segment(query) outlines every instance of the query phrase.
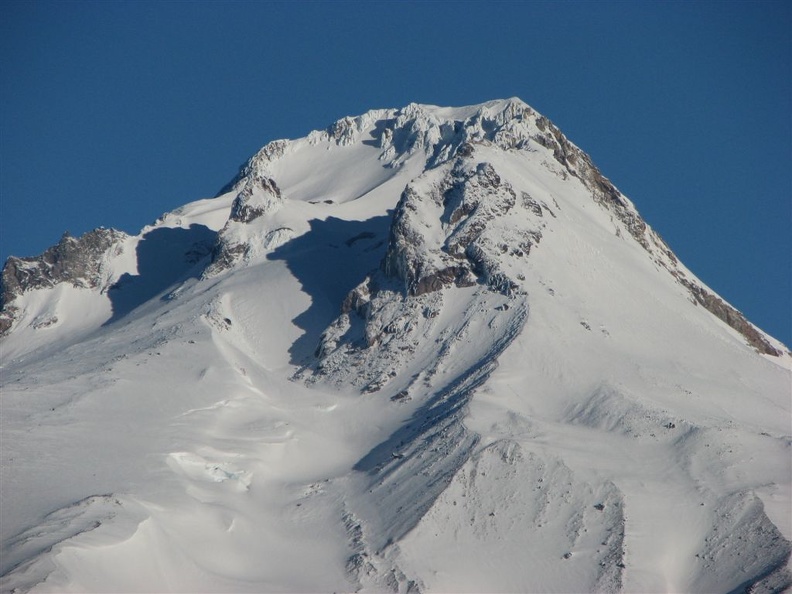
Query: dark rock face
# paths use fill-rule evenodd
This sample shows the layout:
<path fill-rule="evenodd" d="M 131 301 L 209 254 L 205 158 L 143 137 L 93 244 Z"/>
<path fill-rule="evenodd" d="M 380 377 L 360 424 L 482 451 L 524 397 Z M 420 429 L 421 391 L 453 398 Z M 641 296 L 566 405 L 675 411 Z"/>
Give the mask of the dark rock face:
<path fill-rule="evenodd" d="M 749 344 L 760 353 L 775 356 L 782 356 L 782 352 L 772 346 L 750 322 L 737 310 L 712 293 L 682 277 L 678 277 L 679 281 L 687 288 L 698 303 L 743 336 Z"/>
<path fill-rule="evenodd" d="M 282 198 L 280 190 L 272 179 L 262 176 L 254 176 L 249 178 L 234 200 L 229 219 L 235 222 L 248 223 L 265 214 L 271 209 L 271 201 L 281 202 Z M 263 200 L 256 195 L 260 193 L 270 198 L 270 200 Z"/>
<path fill-rule="evenodd" d="M 96 288 L 100 280 L 101 258 L 108 249 L 126 237 L 124 233 L 111 229 L 100 228 L 87 233 L 76 239 L 66 232 L 57 245 L 49 248 L 40 256 L 23 258 L 9 257 L 2 271 L 2 303 L 6 304 L 22 293 L 33 289 L 48 288 L 62 282 L 69 282 L 77 287 Z"/>
<path fill-rule="evenodd" d="M 541 237 L 540 231 L 528 225 L 512 227 L 512 232 L 520 236 L 499 238 L 499 233 L 493 227 L 493 222 L 509 214 L 517 203 L 517 195 L 510 185 L 502 180 L 491 164 L 482 162 L 474 165 L 467 158 L 459 157 L 450 172 L 433 191 L 426 195 L 408 185 L 395 211 L 387 255 L 383 263 L 385 275 L 404 281 L 407 295 L 418 296 L 450 286 L 465 287 L 481 282 L 502 293 L 509 294 L 519 286 L 501 270 L 503 257 L 523 257 Z M 427 232 L 423 215 L 427 205 L 439 216 L 436 223 L 442 227 L 443 240 L 439 245 Z M 535 205 L 541 218 L 542 210 L 538 203 L 531 204 L 530 197 L 520 205 L 536 215 Z"/>
<path fill-rule="evenodd" d="M 98 288 L 102 281 L 102 269 L 104 257 L 109 250 L 114 249 L 120 253 L 121 247 L 120 242 L 127 237 L 124 233 L 111 229 L 100 228 L 89 232 L 76 239 L 66 232 L 57 245 L 50 247 L 41 256 L 24 258 L 10 257 L 5 263 L 2 273 L 0 295 L 0 335 L 7 333 L 12 326 L 17 308 L 11 304 L 17 297 L 28 291 L 50 288 L 65 282 L 81 288 Z"/>
<path fill-rule="evenodd" d="M 18 309 L 11 305 L 5 305 L 0 312 L 0 337 L 6 335 L 10 330 L 16 317 Z"/>
<path fill-rule="evenodd" d="M 211 263 L 202 276 L 208 278 L 233 267 L 235 263 L 244 258 L 250 248 L 244 244 L 236 244 L 225 241 L 221 237 L 212 249 L 211 256 Z"/>
<path fill-rule="evenodd" d="M 219 233 L 215 244 L 212 250 L 212 261 L 204 273 L 204 277 L 211 277 L 231 268 L 238 262 L 244 259 L 250 253 L 250 245 L 245 239 L 243 234 L 236 233 L 240 227 L 250 224 L 265 215 L 278 209 L 283 202 L 281 192 L 274 180 L 263 175 L 251 174 L 245 180 L 232 204 L 230 215 L 224 227 Z"/>

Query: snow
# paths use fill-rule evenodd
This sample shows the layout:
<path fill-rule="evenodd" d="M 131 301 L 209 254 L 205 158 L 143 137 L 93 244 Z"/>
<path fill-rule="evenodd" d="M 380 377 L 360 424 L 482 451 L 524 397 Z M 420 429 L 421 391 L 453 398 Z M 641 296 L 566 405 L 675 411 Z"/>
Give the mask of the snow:
<path fill-rule="evenodd" d="M 3 340 L 0 406 L 0 590 L 43 592 L 304 592 L 308 591 L 547 592 L 591 591 L 676 592 L 733 591 L 756 579 L 768 591 L 788 589 L 792 499 L 790 404 L 792 357 L 759 356 L 737 332 L 694 303 L 689 293 L 543 145 L 505 150 L 487 135 L 492 121 L 521 136 L 535 132 L 535 119 L 512 121 L 510 114 L 531 109 L 515 99 L 458 109 L 413 104 L 402 110 L 376 110 L 302 139 L 272 143 L 252 159 L 247 171 L 274 179 L 284 204 L 248 224 L 235 223 L 234 237 L 257 247 L 228 270 L 204 276 L 213 240 L 225 229 L 240 183 L 222 196 L 189 203 L 144 229 L 107 261 L 108 276 L 95 291 L 65 285 L 27 293 L 16 303 L 23 315 Z M 448 132 L 451 120 L 467 124 L 469 138 L 478 138 L 471 163 L 487 162 L 510 187 L 545 206 L 541 219 L 519 205 L 489 222 L 491 236 L 509 238 L 525 224 L 542 232 L 526 258 L 499 262 L 508 277 L 521 279 L 519 290 L 507 296 L 483 284 L 434 292 L 404 300 L 389 284 L 370 297 L 368 319 L 340 311 L 344 298 L 378 268 L 388 247 L 392 212 L 409 183 L 424 227 L 415 253 L 435 265 L 450 229 L 441 204 L 426 202 L 451 169 L 436 156 L 462 140 Z M 371 348 L 357 351 L 375 322 L 380 334 Z M 329 351 L 320 368 L 310 367 L 321 340 Z M 380 131 L 393 123 L 397 140 Z"/>

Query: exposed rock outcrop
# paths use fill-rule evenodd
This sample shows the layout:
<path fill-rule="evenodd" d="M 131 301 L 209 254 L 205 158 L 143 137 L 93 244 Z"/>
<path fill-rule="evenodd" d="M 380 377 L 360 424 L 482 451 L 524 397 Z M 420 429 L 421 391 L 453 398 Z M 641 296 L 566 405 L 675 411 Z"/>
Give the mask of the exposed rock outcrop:
<path fill-rule="evenodd" d="M 245 184 L 233 202 L 229 220 L 242 223 L 248 223 L 276 209 L 283 201 L 280 190 L 272 179 L 261 176 L 252 176 L 246 180 Z"/>
<path fill-rule="evenodd" d="M 710 312 L 742 335 L 750 345 L 760 353 L 775 356 L 781 356 L 784 352 L 772 346 L 763 336 L 761 332 L 754 326 L 737 310 L 712 293 L 681 275 L 677 275 L 679 282 L 688 289 L 697 302 Z"/>
<path fill-rule="evenodd" d="M 244 179 L 233 202 L 228 220 L 218 235 L 212 254 L 211 262 L 204 273 L 204 277 L 214 276 L 230 268 L 249 257 L 258 250 L 272 249 L 280 243 L 289 239 L 291 230 L 284 228 L 273 229 L 262 227 L 258 224 L 263 217 L 278 210 L 284 204 L 281 192 L 274 180 L 261 174 L 252 174 Z"/>
<path fill-rule="evenodd" d="M 524 257 L 541 238 L 541 224 L 536 221 L 543 217 L 542 207 L 529 199 L 518 202 L 516 193 L 510 184 L 502 180 L 491 164 L 484 162 L 477 163 L 469 157 L 459 157 L 446 175 L 428 191 L 422 191 L 419 185 L 410 185 L 404 192 L 395 212 L 387 254 L 383 263 L 385 275 L 402 280 L 407 295 L 417 296 L 453 285 L 461 287 L 482 283 L 506 295 L 518 289 L 518 281 L 510 276 L 507 259 Z M 520 224 L 504 225 L 498 223 L 516 207 Z"/>
<path fill-rule="evenodd" d="M 105 268 L 108 253 L 119 254 L 122 249 L 121 242 L 128 237 L 125 233 L 112 229 L 98 228 L 77 238 L 71 236 L 68 232 L 64 234 L 58 244 L 49 248 L 41 255 L 34 257 L 9 257 L 3 268 L 0 291 L 0 335 L 7 333 L 13 324 L 17 309 L 13 304 L 16 298 L 29 291 L 51 288 L 60 283 L 68 283 L 76 287 L 93 289 L 99 287 L 107 280 Z"/>

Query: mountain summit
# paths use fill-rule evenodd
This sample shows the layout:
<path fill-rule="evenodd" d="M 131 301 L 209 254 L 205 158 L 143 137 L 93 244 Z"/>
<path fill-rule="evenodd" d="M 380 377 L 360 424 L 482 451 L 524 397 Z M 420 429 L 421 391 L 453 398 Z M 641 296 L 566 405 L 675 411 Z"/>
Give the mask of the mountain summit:
<path fill-rule="evenodd" d="M 342 119 L 301 139 L 272 141 L 251 158 L 217 197 L 183 205 L 133 236 L 105 228 L 62 240 L 37 258 L 9 258 L 2 272 L 2 552 L 3 591 L 287 591 L 502 592 L 637 591 L 645 592 L 780 591 L 791 587 L 792 487 L 790 417 L 792 355 L 689 272 L 631 203 L 557 127 L 517 98 L 457 109 L 415 104 Z"/>

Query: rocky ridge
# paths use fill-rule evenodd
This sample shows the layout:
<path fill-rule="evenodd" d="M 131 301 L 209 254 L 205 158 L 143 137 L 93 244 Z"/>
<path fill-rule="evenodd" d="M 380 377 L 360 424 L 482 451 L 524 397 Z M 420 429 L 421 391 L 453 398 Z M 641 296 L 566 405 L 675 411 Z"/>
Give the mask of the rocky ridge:
<path fill-rule="evenodd" d="M 98 228 L 76 238 L 65 232 L 58 244 L 49 248 L 42 254 L 36 257 L 9 257 L 4 266 L 0 283 L 0 337 L 10 331 L 14 322 L 17 309 L 14 305 L 14 301 L 26 292 L 41 289 L 49 289 L 61 283 L 68 283 L 79 288 L 105 290 L 108 278 L 105 265 L 109 256 L 118 256 L 122 250 L 122 242 L 128 237 L 125 233 L 112 229 Z"/>

